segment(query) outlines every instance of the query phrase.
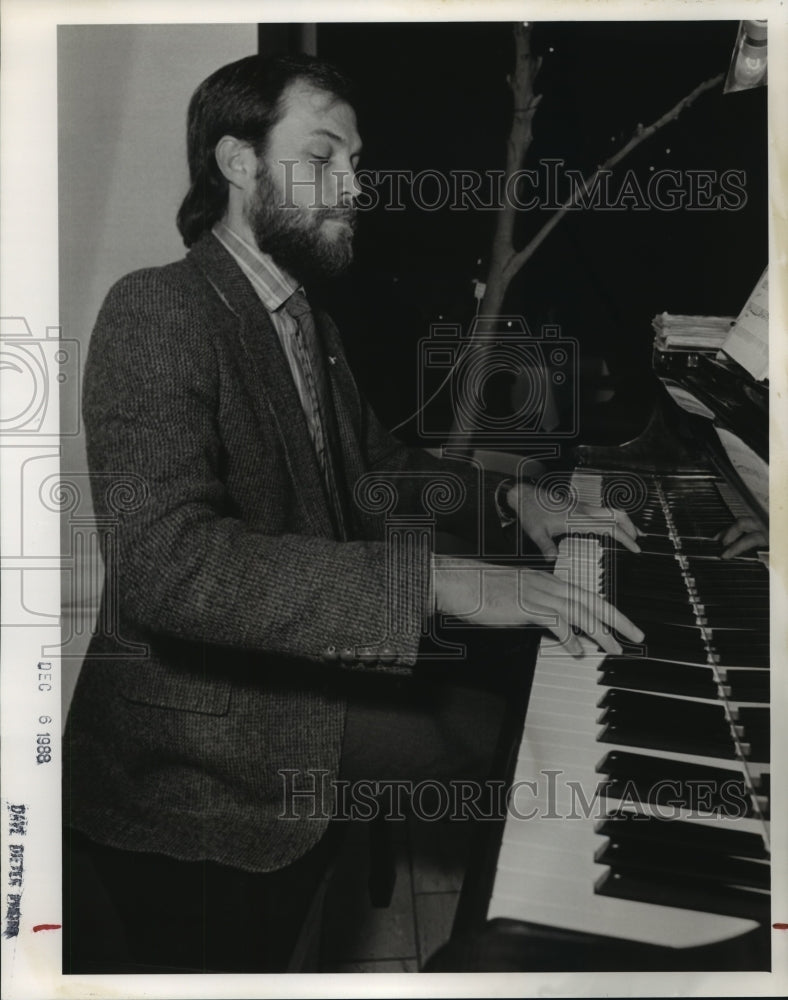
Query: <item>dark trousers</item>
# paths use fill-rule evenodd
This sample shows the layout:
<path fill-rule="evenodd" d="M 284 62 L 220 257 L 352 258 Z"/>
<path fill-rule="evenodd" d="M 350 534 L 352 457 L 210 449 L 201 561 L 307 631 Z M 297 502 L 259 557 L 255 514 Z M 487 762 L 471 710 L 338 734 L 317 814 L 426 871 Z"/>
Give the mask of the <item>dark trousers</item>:
<path fill-rule="evenodd" d="M 332 836 L 325 837 L 313 850 L 288 867 L 271 873 L 251 873 L 209 861 L 184 862 L 164 855 L 120 850 L 93 842 L 77 831 L 66 830 L 64 840 L 64 973 L 100 973 L 286 972 L 291 951 L 319 881 L 333 853 Z"/>
<path fill-rule="evenodd" d="M 292 865 L 273 873 L 250 873 L 209 861 L 185 862 L 161 855 L 121 850 L 94 843 L 76 831 L 66 830 L 64 845 L 64 973 L 223 972 L 284 972 L 313 896 L 341 840 L 342 822 L 329 825 L 329 832 L 318 845 Z M 501 725 L 505 701 L 492 684 L 487 688 L 461 686 L 460 668 L 447 668 L 453 684 L 436 674 L 415 680 L 353 674 L 346 679 L 349 707 L 339 776 L 346 781 L 483 780 L 488 773 Z M 526 653 L 516 654 L 516 664 Z"/>

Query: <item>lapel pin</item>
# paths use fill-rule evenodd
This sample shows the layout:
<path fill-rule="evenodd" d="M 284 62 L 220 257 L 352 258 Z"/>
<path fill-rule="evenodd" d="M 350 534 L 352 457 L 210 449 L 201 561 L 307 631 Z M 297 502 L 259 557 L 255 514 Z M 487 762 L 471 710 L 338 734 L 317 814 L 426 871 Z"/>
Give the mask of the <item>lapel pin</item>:
<path fill-rule="evenodd" d="M 335 356 L 330 356 L 329 354 L 328 359 L 328 360 L 331 366 L 336 365 L 337 361 L 337 357 Z"/>

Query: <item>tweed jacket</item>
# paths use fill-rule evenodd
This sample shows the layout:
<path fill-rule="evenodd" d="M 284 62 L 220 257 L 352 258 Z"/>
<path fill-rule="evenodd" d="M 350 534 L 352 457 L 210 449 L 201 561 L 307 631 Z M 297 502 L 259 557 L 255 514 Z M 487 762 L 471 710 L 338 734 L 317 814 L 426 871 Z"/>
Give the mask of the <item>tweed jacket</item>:
<path fill-rule="evenodd" d="M 371 499 L 353 505 L 351 538 L 337 539 L 312 442 L 285 357 L 267 312 L 232 257 L 209 233 L 178 263 L 130 274 L 112 287 L 92 335 L 84 379 L 83 408 L 95 511 L 103 538 L 106 579 L 100 617 L 75 691 L 64 740 L 64 816 L 67 823 L 115 847 L 161 852 L 184 860 L 209 859 L 259 872 L 280 868 L 308 850 L 323 833 L 329 816 L 319 802 L 310 821 L 289 818 L 282 801 L 286 781 L 307 790 L 337 774 L 346 705 L 337 678 L 348 669 L 401 670 L 414 664 L 430 599 L 429 557 L 412 558 L 386 542 L 386 504 Z M 478 478 L 468 463 L 446 463 L 400 444 L 384 431 L 357 391 L 335 329 L 328 317 L 316 311 L 316 322 L 334 363 L 328 365 L 348 492 L 370 471 L 394 478 L 397 508 L 415 510 L 427 475 L 454 473 L 470 498 L 459 516 L 477 517 Z"/>

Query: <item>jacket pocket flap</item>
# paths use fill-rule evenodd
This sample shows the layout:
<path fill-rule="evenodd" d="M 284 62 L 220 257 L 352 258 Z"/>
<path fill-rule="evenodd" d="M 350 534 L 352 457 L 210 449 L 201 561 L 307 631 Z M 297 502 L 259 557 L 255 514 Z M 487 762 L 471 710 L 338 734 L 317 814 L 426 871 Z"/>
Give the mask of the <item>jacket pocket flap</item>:
<path fill-rule="evenodd" d="M 141 665 L 122 678 L 119 689 L 123 697 L 130 701 L 153 706 L 205 714 L 222 715 L 228 713 L 231 689 L 231 683 L 225 679 L 173 671 L 161 666 L 148 668 Z"/>

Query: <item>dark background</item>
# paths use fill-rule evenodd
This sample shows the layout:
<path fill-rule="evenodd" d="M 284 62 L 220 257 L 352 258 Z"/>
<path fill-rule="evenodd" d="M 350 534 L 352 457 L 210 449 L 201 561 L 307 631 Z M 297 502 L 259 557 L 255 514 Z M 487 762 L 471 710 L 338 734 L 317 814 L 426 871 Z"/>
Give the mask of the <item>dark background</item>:
<path fill-rule="evenodd" d="M 603 357 L 613 376 L 615 397 L 605 405 L 583 403 L 578 440 L 625 440 L 645 423 L 653 396 L 651 368 L 652 316 L 662 312 L 737 316 L 767 262 L 767 136 L 765 87 L 724 95 L 721 83 L 614 168 L 613 192 L 630 168 L 646 186 L 650 169 L 744 171 L 747 204 L 735 211 L 582 211 L 565 217 L 510 287 L 504 311 L 523 315 L 533 333 L 546 321 L 560 324 L 563 335 L 577 338 L 589 373 Z M 317 54 L 342 68 L 357 84 L 359 125 L 364 144 L 361 168 L 372 170 L 502 169 L 513 101 L 505 79 L 514 59 L 512 25 L 503 23 L 318 24 Z M 342 331 L 358 380 L 386 424 L 411 443 L 419 442 L 415 420 L 406 420 L 417 408 L 418 343 L 440 317 L 468 326 L 475 308 L 472 279 L 483 279 L 496 217 L 493 211 L 392 211 L 381 207 L 361 214 L 356 261 L 350 273 L 323 293 Z M 524 166 L 535 168 L 544 158 L 560 158 L 585 174 L 631 137 L 638 123 L 650 124 L 701 82 L 728 69 L 738 30 L 738 21 L 536 23 L 531 45 L 544 59 L 535 87 L 543 96 L 533 123 L 534 139 Z M 551 213 L 537 210 L 521 213 L 517 231 L 518 248 L 534 234 Z M 440 403 L 447 430 L 451 422 L 449 394 Z"/>

